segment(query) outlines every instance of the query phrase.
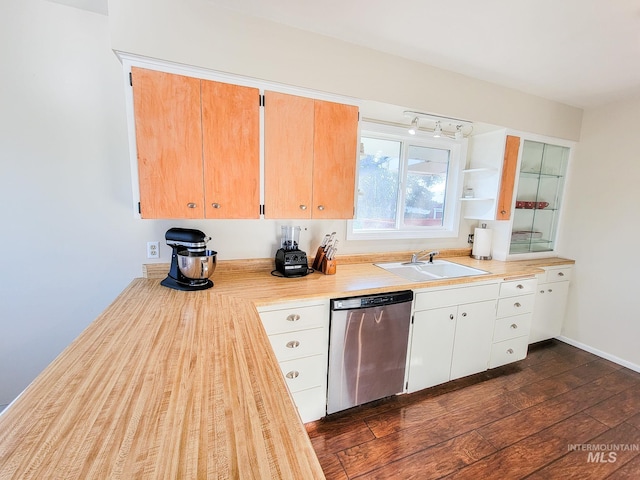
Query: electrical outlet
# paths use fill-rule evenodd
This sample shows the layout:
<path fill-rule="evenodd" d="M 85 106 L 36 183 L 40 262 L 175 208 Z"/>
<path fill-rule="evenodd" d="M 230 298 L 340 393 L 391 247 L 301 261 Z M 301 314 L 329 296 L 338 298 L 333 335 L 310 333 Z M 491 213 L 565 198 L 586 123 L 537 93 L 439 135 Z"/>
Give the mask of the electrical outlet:
<path fill-rule="evenodd" d="M 152 242 L 147 242 L 147 258 L 151 259 L 155 259 L 160 257 L 159 245 L 159 241 L 150 241 Z"/>

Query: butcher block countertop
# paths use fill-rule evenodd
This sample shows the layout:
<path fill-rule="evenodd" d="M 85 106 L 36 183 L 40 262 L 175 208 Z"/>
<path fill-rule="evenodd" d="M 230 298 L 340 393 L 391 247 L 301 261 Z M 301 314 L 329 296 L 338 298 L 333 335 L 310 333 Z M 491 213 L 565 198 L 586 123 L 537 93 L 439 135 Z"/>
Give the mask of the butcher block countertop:
<path fill-rule="evenodd" d="M 325 276 L 317 272 L 299 279 L 272 277 L 270 261 L 220 261 L 213 276 L 214 288 L 197 292 L 181 292 L 162 287 L 157 277 L 165 277 L 167 266 L 149 267 L 146 278 L 135 279 L 96 320 L 51 363 L 0 417 L 0 479 L 179 479 L 212 478 L 269 479 L 305 479 L 325 478 L 290 396 L 255 306 L 316 298 L 325 298 L 525 276 L 540 273 L 539 265 L 570 264 L 574 261 L 556 258 L 517 262 L 477 261 L 463 255 L 450 260 L 492 272 L 487 276 L 413 284 L 372 265 L 371 261 L 398 261 L 389 254 L 382 257 L 353 256 L 339 260 L 337 275 Z"/>

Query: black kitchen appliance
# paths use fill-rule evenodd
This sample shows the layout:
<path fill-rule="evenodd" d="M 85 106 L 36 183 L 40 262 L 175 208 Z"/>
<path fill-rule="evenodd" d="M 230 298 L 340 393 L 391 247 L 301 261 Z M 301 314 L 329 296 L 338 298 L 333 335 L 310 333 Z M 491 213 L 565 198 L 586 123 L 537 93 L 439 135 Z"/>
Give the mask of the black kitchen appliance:
<path fill-rule="evenodd" d="M 165 235 L 167 245 L 172 246 L 172 256 L 169 274 L 165 279 L 161 281 L 161 285 L 178 290 L 187 291 L 203 290 L 213 287 L 213 283 L 209 278 L 215 269 L 217 252 L 206 249 L 206 244 L 212 238 L 207 236 L 200 230 L 180 228 L 175 227 L 168 230 Z"/>
<path fill-rule="evenodd" d="M 281 226 L 281 246 L 277 251 L 275 257 L 275 267 L 280 276 L 289 277 L 297 277 L 304 276 L 311 272 L 308 266 L 308 261 L 306 253 L 298 248 L 299 236 L 301 228 L 297 226 Z"/>

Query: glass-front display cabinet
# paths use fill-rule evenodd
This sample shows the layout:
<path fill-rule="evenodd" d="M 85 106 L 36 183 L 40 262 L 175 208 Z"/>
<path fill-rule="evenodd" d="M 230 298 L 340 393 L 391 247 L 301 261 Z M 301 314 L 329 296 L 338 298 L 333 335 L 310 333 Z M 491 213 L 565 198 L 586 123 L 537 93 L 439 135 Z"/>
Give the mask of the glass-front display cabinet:
<path fill-rule="evenodd" d="M 566 147 L 528 140 L 524 140 L 518 178 L 515 205 L 513 212 L 512 227 L 509 254 L 515 254 L 545 252 L 554 250 L 561 201 L 570 149 Z"/>

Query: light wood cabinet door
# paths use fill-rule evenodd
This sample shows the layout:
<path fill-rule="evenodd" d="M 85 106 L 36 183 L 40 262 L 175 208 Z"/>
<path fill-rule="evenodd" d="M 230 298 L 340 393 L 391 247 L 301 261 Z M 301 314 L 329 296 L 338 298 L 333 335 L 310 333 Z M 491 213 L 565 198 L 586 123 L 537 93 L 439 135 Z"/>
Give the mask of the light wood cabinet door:
<path fill-rule="evenodd" d="M 509 220 L 511 216 L 512 203 L 517 163 L 520 144 L 520 137 L 507 135 L 506 140 L 502 176 L 497 206 L 496 220 Z"/>
<path fill-rule="evenodd" d="M 203 140 L 202 151 L 204 170 L 205 218 L 248 219 L 258 219 L 260 214 L 260 133 L 259 118 L 259 89 L 212 81 L 202 80 L 202 112 Z"/>
<path fill-rule="evenodd" d="M 202 185 L 203 168 L 202 161 L 202 138 L 200 104 L 200 79 L 133 67 L 132 74 L 135 126 L 140 194 L 140 210 L 142 218 L 202 218 L 204 213 L 204 201 Z"/>
<path fill-rule="evenodd" d="M 314 104 L 315 110 L 314 154 L 313 173 L 313 218 L 322 219 L 352 219 L 354 215 L 354 205 L 355 179 L 357 160 L 358 126 L 358 108 L 354 106 L 316 100 Z"/>
<path fill-rule="evenodd" d="M 264 130 L 265 140 L 264 144 L 265 170 L 265 218 L 276 218 L 309 219 L 312 213 L 312 176 L 314 157 L 313 145 L 314 131 L 314 99 L 267 91 L 265 95 Z"/>

